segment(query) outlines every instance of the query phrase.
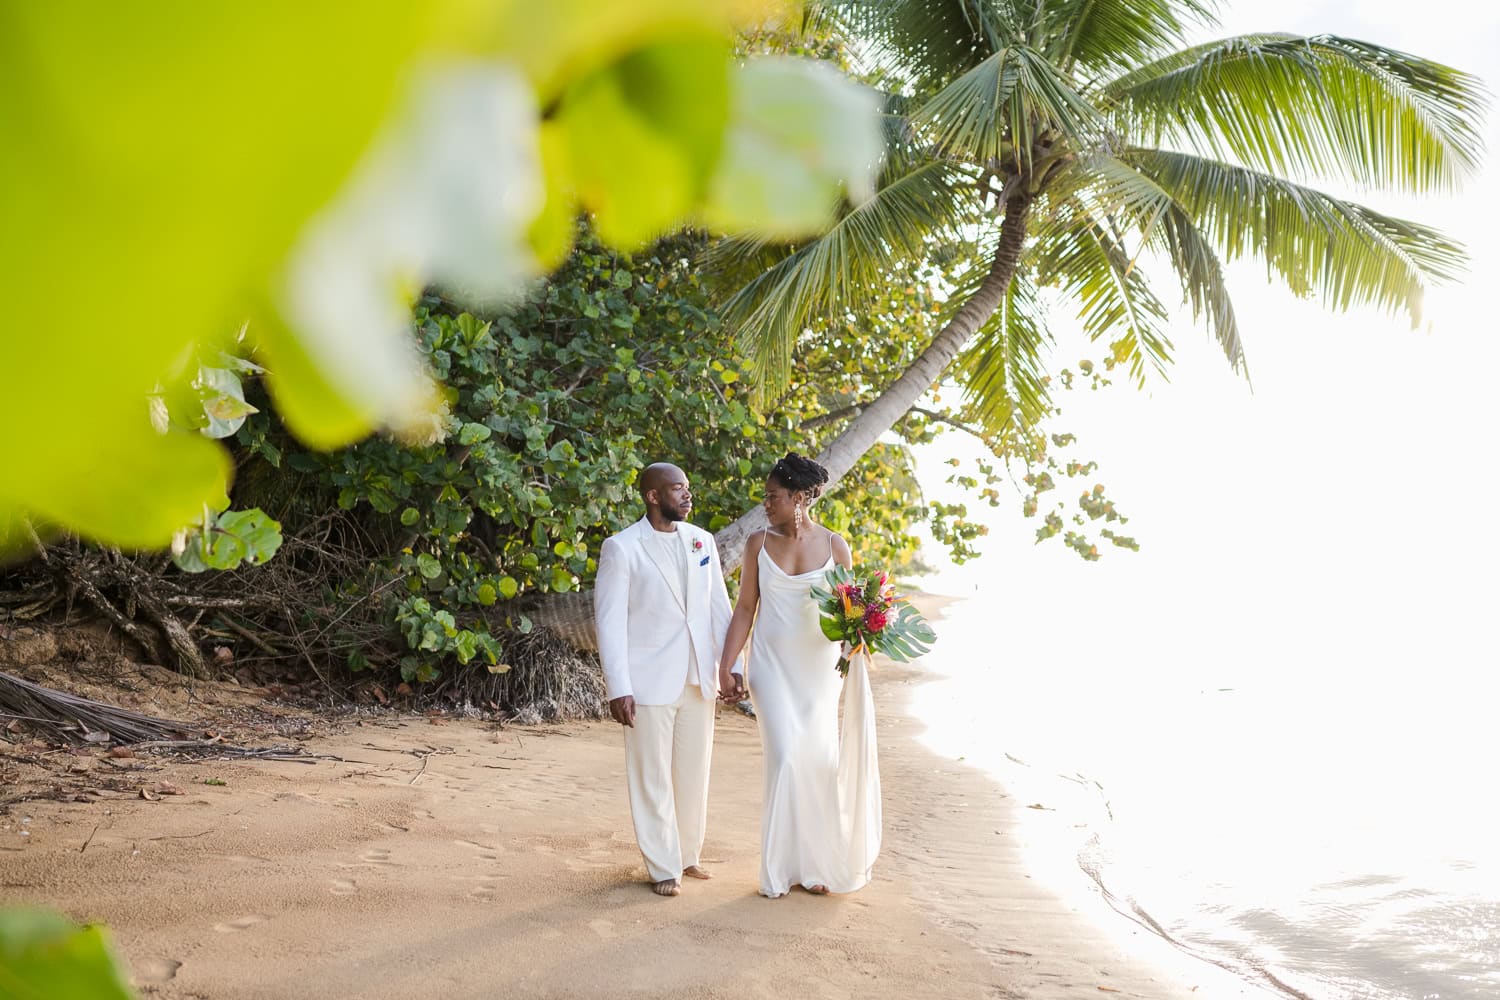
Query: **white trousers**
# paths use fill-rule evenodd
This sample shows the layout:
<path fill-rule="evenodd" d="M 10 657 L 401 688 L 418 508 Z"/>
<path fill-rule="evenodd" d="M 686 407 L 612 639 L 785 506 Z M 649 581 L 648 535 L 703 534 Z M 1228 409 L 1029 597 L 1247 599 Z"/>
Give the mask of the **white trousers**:
<path fill-rule="evenodd" d="M 708 790 L 715 709 L 714 702 L 704 698 L 697 683 L 686 685 L 675 703 L 656 706 L 637 705 L 634 727 L 624 727 L 627 783 L 634 830 L 651 880 L 655 882 L 680 878 L 684 868 L 699 864 L 705 834 Z"/>

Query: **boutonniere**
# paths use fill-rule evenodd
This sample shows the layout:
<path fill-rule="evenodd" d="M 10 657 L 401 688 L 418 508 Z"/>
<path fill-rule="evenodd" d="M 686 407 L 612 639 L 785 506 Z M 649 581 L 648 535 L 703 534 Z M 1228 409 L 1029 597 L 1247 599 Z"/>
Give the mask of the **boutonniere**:
<path fill-rule="evenodd" d="M 692 548 L 695 553 L 699 551 L 703 548 L 703 543 L 701 539 L 694 539 L 692 543 Z"/>

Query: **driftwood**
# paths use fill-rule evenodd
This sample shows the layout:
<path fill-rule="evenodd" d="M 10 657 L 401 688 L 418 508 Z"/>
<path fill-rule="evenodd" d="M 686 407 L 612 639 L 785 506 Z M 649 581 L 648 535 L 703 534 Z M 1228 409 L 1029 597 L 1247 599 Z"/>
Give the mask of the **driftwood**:
<path fill-rule="evenodd" d="M 151 751 L 166 751 L 172 754 L 197 759 L 251 759 L 315 763 L 318 759 L 345 760 L 334 755 L 314 754 L 300 747 L 288 745 L 278 745 L 263 747 L 247 747 L 224 743 L 217 740 L 159 740 L 135 744 L 130 747 L 134 752 Z"/>
<path fill-rule="evenodd" d="M 157 718 L 32 683 L 9 674 L 0 673 L 0 719 L 19 719 L 45 727 L 63 739 L 82 744 L 135 744 L 183 737 L 196 729 L 191 723 Z"/>
<path fill-rule="evenodd" d="M 313 753 L 296 745 L 249 747 L 225 743 L 217 739 L 186 738 L 199 728 L 190 723 L 154 717 L 38 685 L 6 673 L 0 673 L 0 720 L 17 719 L 45 727 L 55 735 L 73 743 L 98 746 L 127 744 L 135 753 L 160 752 L 196 759 L 247 759 L 314 763 L 320 759 L 343 760 L 331 755 Z"/>

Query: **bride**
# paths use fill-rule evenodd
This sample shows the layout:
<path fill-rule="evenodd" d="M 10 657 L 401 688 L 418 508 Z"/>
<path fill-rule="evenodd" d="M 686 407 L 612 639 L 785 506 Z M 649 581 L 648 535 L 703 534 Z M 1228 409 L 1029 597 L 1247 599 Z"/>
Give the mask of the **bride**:
<path fill-rule="evenodd" d="M 798 884 L 810 893 L 853 892 L 866 884 L 880 847 L 881 809 L 872 697 L 863 657 L 855 657 L 845 682 L 835 670 L 840 648 L 823 635 L 810 589 L 836 564 L 852 567 L 850 547 L 840 535 L 812 521 L 809 508 L 829 478 L 826 469 L 807 458 L 792 453 L 777 461 L 767 478 L 764 505 L 770 527 L 747 540 L 739 594 L 720 661 L 720 686 L 725 702 L 743 699 L 746 678 L 758 720 L 764 756 L 760 893 L 777 898 Z M 754 623 L 747 677 L 740 676 L 737 661 Z"/>

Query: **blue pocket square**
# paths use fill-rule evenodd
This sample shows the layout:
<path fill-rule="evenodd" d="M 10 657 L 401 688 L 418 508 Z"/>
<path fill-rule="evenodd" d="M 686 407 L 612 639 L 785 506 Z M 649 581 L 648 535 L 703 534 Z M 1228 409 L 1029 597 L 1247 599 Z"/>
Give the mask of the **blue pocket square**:
<path fill-rule="evenodd" d="M 700 560 L 699 565 L 702 566 L 707 565 L 710 560 L 710 556 L 705 556 Z"/>

